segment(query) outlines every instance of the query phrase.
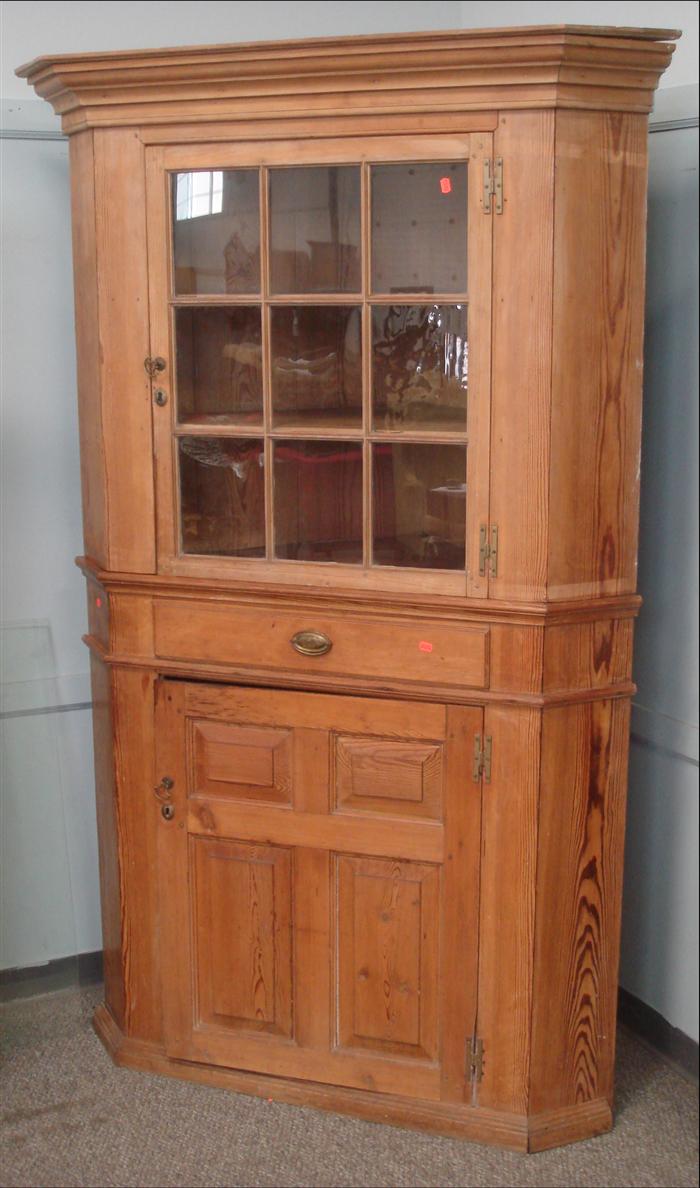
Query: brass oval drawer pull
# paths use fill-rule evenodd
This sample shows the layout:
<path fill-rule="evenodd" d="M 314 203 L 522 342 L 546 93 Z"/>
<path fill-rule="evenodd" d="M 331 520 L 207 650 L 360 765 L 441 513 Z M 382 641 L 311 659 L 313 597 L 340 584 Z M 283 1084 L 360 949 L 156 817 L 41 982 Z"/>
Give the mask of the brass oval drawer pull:
<path fill-rule="evenodd" d="M 296 633 L 290 640 L 292 647 L 301 655 L 313 657 L 321 656 L 329 652 L 333 646 L 330 638 L 322 632 L 314 630 L 303 630 Z"/>

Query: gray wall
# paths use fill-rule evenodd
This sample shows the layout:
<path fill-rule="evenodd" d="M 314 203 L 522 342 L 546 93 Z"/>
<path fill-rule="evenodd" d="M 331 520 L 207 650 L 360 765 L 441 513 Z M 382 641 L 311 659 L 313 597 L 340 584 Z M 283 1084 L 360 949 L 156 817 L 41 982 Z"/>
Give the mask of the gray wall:
<path fill-rule="evenodd" d="M 81 545 L 66 144 L 60 140 L 3 140 L 2 502 L 3 583 L 1 588 L 3 640 L 0 686 L 4 750 L 0 799 L 0 968 L 27 965 L 100 947 L 97 867 L 85 650 L 79 639 L 84 629 L 84 584 L 71 562 Z M 697 131 L 656 132 L 651 137 L 650 244 L 640 589 L 647 599 L 639 627 L 635 666 L 639 692 L 634 714 L 621 978 L 624 985 L 697 1040 L 697 814 L 698 700 L 695 654 L 697 641 L 697 233 L 691 220 L 697 191 Z M 655 119 L 697 115 L 698 13 L 696 3 L 373 3 L 100 3 L 47 3 L 3 3 L 1 88 L 5 128 L 53 132 L 58 124 L 50 109 L 11 74 L 15 66 L 41 53 L 343 33 L 554 22 L 678 26 L 687 33 L 664 80 Z"/>

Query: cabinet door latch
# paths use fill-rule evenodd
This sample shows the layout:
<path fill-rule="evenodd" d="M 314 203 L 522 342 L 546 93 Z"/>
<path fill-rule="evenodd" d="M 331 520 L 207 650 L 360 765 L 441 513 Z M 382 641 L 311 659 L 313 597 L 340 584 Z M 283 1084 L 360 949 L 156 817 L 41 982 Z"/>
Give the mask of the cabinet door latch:
<path fill-rule="evenodd" d="M 492 736 L 483 736 L 479 733 L 475 735 L 473 762 L 473 780 L 478 783 L 483 779 L 485 783 L 490 783 L 492 771 L 492 755 L 493 743 Z"/>
<path fill-rule="evenodd" d="M 493 160 L 486 158 L 483 163 L 483 208 L 485 214 L 490 214 L 495 210 L 495 214 L 502 214 L 504 197 L 503 190 L 503 157 L 498 157 Z"/>
<path fill-rule="evenodd" d="M 489 531 L 488 525 L 481 525 L 480 529 L 479 554 L 479 575 L 495 577 L 498 575 L 498 525 L 492 525 Z"/>

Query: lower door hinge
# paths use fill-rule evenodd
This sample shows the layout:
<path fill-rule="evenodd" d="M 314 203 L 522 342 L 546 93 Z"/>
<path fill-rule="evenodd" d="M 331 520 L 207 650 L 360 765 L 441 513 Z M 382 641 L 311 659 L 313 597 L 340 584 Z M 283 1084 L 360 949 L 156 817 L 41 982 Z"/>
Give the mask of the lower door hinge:
<path fill-rule="evenodd" d="M 471 1084 L 480 1083 L 483 1077 L 484 1063 L 484 1047 L 482 1039 L 475 1036 L 470 1039 L 467 1044 L 467 1075 Z"/>
<path fill-rule="evenodd" d="M 488 525 L 481 525 L 479 543 L 479 576 L 498 577 L 498 554 L 499 532 L 497 525 L 491 525 L 490 530 Z"/>
<path fill-rule="evenodd" d="M 486 158 L 483 163 L 483 208 L 485 214 L 490 214 L 495 210 L 496 214 L 503 214 L 503 160 L 500 156 L 493 160 Z"/>
<path fill-rule="evenodd" d="M 474 782 L 480 782 L 482 778 L 487 783 L 491 782 L 492 766 L 492 753 L 493 743 L 492 736 L 487 735 L 483 736 L 478 733 L 475 736 L 473 763 L 473 778 Z"/>

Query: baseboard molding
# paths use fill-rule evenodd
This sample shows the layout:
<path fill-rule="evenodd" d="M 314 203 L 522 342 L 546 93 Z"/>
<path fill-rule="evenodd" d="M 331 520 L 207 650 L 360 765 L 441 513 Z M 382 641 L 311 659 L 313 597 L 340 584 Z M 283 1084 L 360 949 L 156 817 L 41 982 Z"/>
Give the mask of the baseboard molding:
<path fill-rule="evenodd" d="M 48 961 L 40 965 L 0 970 L 0 1003 L 75 987 L 96 984 L 102 982 L 103 959 L 101 950 Z"/>
<path fill-rule="evenodd" d="M 620 986 L 618 1001 L 618 1020 L 656 1051 L 663 1056 L 687 1077 L 697 1083 L 699 1079 L 699 1044 L 667 1021 L 661 1014 L 625 989 Z"/>

